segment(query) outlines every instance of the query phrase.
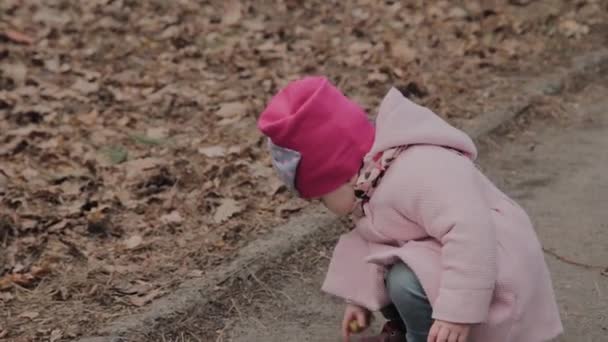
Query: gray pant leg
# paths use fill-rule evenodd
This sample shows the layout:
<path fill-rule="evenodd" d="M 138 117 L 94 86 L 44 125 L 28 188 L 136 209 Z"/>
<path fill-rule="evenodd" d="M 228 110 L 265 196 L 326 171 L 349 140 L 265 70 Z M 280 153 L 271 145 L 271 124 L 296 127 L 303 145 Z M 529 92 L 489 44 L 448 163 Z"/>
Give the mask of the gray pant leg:
<path fill-rule="evenodd" d="M 433 323 L 432 314 L 432 308 L 426 295 L 417 277 L 411 269 L 403 263 L 399 262 L 391 267 L 386 275 L 386 287 L 390 298 L 394 306 L 405 324 L 407 331 L 407 342 L 426 342 L 431 327 Z"/>

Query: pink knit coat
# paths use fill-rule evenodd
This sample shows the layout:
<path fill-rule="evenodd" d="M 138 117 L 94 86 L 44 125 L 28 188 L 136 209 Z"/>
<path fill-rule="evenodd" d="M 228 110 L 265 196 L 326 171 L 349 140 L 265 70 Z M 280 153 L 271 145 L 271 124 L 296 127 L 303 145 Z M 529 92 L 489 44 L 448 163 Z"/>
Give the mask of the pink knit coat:
<path fill-rule="evenodd" d="M 366 216 L 361 219 L 353 230 L 341 237 L 336 247 L 323 287 L 324 291 L 376 311 L 389 303 L 383 280 L 385 266 L 402 260 L 412 269 L 420 280 L 433 308 L 433 318 L 450 322 L 473 323 L 471 342 L 537 342 L 551 340 L 563 331 L 550 277 L 539 240 L 525 211 L 493 185 L 473 164 L 477 152 L 473 143 L 467 135 L 448 124 L 429 110 L 412 103 L 393 88 L 382 101 L 377 119 L 376 136 L 370 155 L 398 145 L 410 145 L 391 165 L 364 209 Z"/>

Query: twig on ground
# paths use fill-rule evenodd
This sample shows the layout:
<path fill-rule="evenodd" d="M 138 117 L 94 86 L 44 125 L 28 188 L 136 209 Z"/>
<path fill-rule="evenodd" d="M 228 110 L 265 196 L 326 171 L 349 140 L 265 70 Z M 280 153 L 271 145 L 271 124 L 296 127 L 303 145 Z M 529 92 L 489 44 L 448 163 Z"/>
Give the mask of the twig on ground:
<path fill-rule="evenodd" d="M 254 317 L 251 317 L 251 319 L 257 323 L 262 329 L 267 330 L 269 329 L 258 319 Z"/>
<path fill-rule="evenodd" d="M 282 294 L 285 298 L 287 298 L 290 302 L 295 303 L 294 299 L 289 296 L 286 292 L 282 291 L 278 291 L 278 293 Z"/>
<path fill-rule="evenodd" d="M 587 269 L 597 269 L 602 270 L 600 275 L 607 276 L 608 276 L 608 266 L 605 266 L 591 265 L 575 261 L 572 260 L 566 257 L 560 255 L 554 251 L 550 249 L 543 247 L 543 251 L 548 254 L 552 256 L 565 263 Z"/>
<path fill-rule="evenodd" d="M 253 279 L 265 289 L 271 297 L 276 298 L 276 296 L 274 292 L 268 287 L 268 285 L 261 281 L 255 274 L 255 273 L 248 270 Z"/>
<path fill-rule="evenodd" d="M 241 310 L 238 307 L 235 300 L 232 297 L 230 300 L 232 304 L 232 308 L 233 306 L 237 312 L 238 316 L 239 316 L 239 320 L 242 321 L 244 320 L 243 317 Z"/>
<path fill-rule="evenodd" d="M 203 341 L 191 332 L 189 331 L 188 330 L 188 334 L 192 336 L 196 341 L 201 342 Z"/>
<path fill-rule="evenodd" d="M 226 330 L 230 327 L 231 323 L 230 321 L 226 321 L 224 325 L 221 330 L 216 331 L 216 332 L 218 335 L 215 341 L 216 342 L 222 342 L 224 339 L 224 335 Z M 229 312 L 232 310 L 232 306 L 231 309 L 230 308 Z M 200 339 L 199 342 L 202 342 Z"/>
<path fill-rule="evenodd" d="M 603 295 L 599 286 L 597 282 L 598 281 L 594 281 L 595 288 L 599 298 L 602 298 L 603 296 Z"/>
<path fill-rule="evenodd" d="M 229 299 L 231 300 L 232 304 L 237 312 L 241 321 L 244 321 L 243 315 L 241 310 L 240 310 L 236 304 L 236 302 L 233 298 Z M 267 327 L 259 320 L 254 317 L 251 317 L 251 321 L 252 320 L 258 324 L 261 327 L 266 330 L 267 330 Z"/>
<path fill-rule="evenodd" d="M 227 330 L 228 324 L 225 324 L 223 328 L 221 330 L 217 331 L 216 332 L 218 336 L 217 337 L 215 341 L 215 342 L 219 342 L 223 341 L 223 338 L 226 328 Z"/>
<path fill-rule="evenodd" d="M 34 291 L 23 286 L 15 282 L 12 283 L 12 284 L 16 289 L 21 290 L 26 293 L 31 294 L 34 292 Z"/>

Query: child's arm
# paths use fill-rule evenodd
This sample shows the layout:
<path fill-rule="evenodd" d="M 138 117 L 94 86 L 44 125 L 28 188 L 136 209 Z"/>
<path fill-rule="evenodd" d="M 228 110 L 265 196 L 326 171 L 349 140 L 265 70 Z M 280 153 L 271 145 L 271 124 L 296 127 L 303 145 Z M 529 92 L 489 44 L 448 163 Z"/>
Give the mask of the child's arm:
<path fill-rule="evenodd" d="M 360 236 L 358 230 L 354 229 L 347 233 L 342 235 L 334 249 L 330 264 L 322 287 L 322 291 L 341 298 L 371 310 L 378 310 L 391 302 L 384 291 L 384 267 L 368 262 L 364 259 L 374 252 L 367 241 Z"/>
<path fill-rule="evenodd" d="M 497 243 L 490 209 L 488 205 L 477 169 L 471 161 L 447 149 L 434 146 L 418 146 L 405 151 L 403 156 L 392 166 L 398 168 L 390 175 L 393 201 L 401 213 L 421 226 L 442 244 L 442 266 L 438 297 L 434 304 L 433 319 L 456 323 L 479 323 L 486 320 L 495 285 L 497 269 L 496 262 Z"/>

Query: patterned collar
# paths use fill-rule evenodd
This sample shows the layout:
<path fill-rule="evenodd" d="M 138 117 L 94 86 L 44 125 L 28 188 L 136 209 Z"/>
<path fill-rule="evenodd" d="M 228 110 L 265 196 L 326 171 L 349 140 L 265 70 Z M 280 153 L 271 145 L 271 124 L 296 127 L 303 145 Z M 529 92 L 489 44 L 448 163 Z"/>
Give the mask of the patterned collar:
<path fill-rule="evenodd" d="M 365 216 L 364 207 L 369 201 L 375 190 L 378 186 L 385 173 L 401 152 L 405 150 L 408 146 L 400 146 L 391 148 L 378 153 L 371 158 L 363 161 L 359 174 L 354 187 L 357 201 L 353 215 L 356 217 L 361 217 Z"/>

